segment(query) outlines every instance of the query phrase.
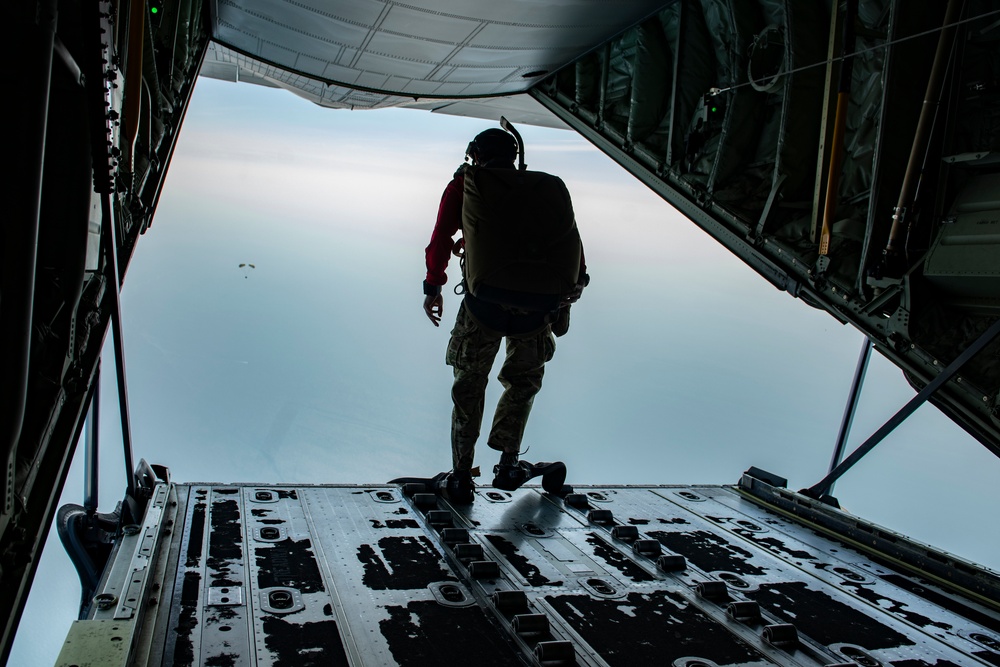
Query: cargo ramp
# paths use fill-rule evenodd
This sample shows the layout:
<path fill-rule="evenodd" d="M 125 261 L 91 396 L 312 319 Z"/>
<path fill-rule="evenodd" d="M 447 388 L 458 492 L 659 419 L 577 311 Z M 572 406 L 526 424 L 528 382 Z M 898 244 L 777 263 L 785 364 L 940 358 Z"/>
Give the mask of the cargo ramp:
<path fill-rule="evenodd" d="M 674 667 L 716 667 L 742 665 L 845 665 L 898 667 L 1000 665 L 1000 579 L 996 574 L 786 489 L 782 479 L 753 468 L 734 486 L 587 486 L 561 498 L 529 486 L 510 492 L 479 486 L 473 505 L 454 506 L 419 485 L 299 486 L 155 483 L 142 525 L 126 527 L 83 619 L 73 624 L 57 665 L 670 665 Z"/>

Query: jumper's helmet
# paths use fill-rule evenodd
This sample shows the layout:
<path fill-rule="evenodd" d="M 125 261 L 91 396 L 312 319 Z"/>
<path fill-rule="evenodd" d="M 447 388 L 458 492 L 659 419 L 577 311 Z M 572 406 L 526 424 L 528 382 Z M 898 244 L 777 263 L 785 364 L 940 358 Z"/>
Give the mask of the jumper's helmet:
<path fill-rule="evenodd" d="M 513 162 L 516 158 L 518 149 L 516 140 L 512 135 L 502 129 L 492 128 L 484 131 L 477 135 L 469 144 L 466 151 L 466 157 L 478 161 L 480 165 L 495 161 L 506 162 Z"/>

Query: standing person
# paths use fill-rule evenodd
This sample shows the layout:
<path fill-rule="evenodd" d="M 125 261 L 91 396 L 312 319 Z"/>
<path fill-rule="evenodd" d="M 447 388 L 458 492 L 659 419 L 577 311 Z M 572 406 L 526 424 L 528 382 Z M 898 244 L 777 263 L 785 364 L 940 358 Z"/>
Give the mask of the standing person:
<path fill-rule="evenodd" d="M 504 387 L 487 441 L 488 447 L 501 452 L 493 486 L 513 490 L 531 476 L 531 465 L 519 460 L 522 437 L 535 394 L 540 390 L 545 364 L 555 353 L 554 333 L 561 336 L 568 326 L 568 306 L 577 300 L 589 281 L 568 190 L 559 178 L 539 172 L 525 171 L 521 146 L 520 170 L 514 165 L 521 139 L 503 118 L 501 123 L 513 133 L 491 128 L 477 135 L 467 147 L 466 158 L 443 193 L 430 242 L 425 251 L 427 273 L 423 285 L 425 314 L 438 327 L 443 311 L 442 287 L 447 281 L 446 270 L 451 254 L 461 257 L 464 295 L 446 353 L 446 363 L 454 368 L 452 429 L 452 469 L 443 490 L 455 502 L 471 502 L 474 496 L 473 474 L 474 448 L 480 432 L 489 373 L 502 340 L 506 337 L 506 357 L 498 378 Z M 463 235 L 457 243 L 452 240 L 460 229 Z"/>

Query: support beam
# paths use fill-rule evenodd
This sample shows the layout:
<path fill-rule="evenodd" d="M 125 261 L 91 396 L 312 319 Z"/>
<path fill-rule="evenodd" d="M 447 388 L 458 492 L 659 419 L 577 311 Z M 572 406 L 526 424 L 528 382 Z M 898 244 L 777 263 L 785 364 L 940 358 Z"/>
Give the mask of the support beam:
<path fill-rule="evenodd" d="M 813 498 L 820 498 L 828 494 L 834 483 L 838 479 L 884 439 L 891 432 L 934 394 L 940 387 L 954 376 L 966 362 L 978 353 L 1000 333 L 1000 318 L 971 345 L 962 352 L 955 360 L 930 382 L 912 399 L 845 460 L 814 486 L 802 492 Z"/>
<path fill-rule="evenodd" d="M 118 389 L 118 395 L 124 453 L 124 461 L 127 478 L 127 496 L 134 497 L 136 487 L 129 409 L 120 303 L 120 280 L 119 276 L 115 227 L 112 217 L 112 202 L 110 193 L 102 193 L 102 243 L 104 255 L 107 285 L 110 292 L 110 309 Z"/>
<path fill-rule="evenodd" d="M 88 414 L 85 447 L 84 494 L 83 506 L 89 514 L 96 512 L 99 502 L 99 428 L 100 406 L 100 365 L 98 365 L 91 388 L 90 408 Z"/>
<path fill-rule="evenodd" d="M 866 336 L 860 353 L 847 404 L 846 404 L 836 445 L 831 461 L 829 470 L 833 472 L 842 460 L 855 414 L 871 354 L 872 344 L 871 340 Z M 833 487 L 832 482 L 827 493 L 832 493 Z"/>

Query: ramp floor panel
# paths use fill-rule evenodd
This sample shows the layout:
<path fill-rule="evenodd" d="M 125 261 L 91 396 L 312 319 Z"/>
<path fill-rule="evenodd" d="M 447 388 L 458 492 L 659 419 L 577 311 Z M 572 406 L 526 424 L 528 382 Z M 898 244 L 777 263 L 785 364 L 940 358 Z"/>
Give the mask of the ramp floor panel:
<path fill-rule="evenodd" d="M 755 501 L 733 486 L 587 487 L 565 500 L 529 486 L 508 493 L 481 486 L 472 505 L 454 505 L 439 497 L 393 486 L 287 486 L 180 484 L 171 486 L 182 525 L 165 532 L 159 559 L 171 554 L 162 601 L 170 610 L 149 614 L 140 603 L 129 622 L 144 626 L 138 637 L 158 637 L 157 650 L 135 645 L 133 655 L 152 654 L 151 665 L 308 665 L 547 664 L 608 665 L 664 664 L 674 667 L 853 664 L 894 666 L 1000 665 L 1000 616 L 995 605 L 921 576 L 859 545 L 823 534 L 812 525 Z M 92 644 L 111 632 L 110 626 L 86 627 L 124 613 L 98 607 L 75 633 Z M 128 591 L 128 583 L 109 580 L 102 584 L 107 590 Z M 115 560 L 138 558 L 122 544 Z"/>

